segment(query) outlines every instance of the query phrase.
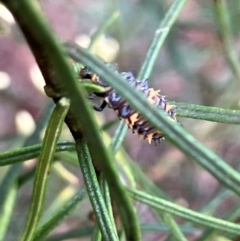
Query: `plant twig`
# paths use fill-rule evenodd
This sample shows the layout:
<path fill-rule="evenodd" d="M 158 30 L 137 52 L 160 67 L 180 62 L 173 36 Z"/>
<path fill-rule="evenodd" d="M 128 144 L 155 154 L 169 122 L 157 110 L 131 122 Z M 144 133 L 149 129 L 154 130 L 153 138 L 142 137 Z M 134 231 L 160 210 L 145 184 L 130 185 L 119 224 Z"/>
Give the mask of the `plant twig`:
<path fill-rule="evenodd" d="M 227 5 L 225 0 L 214 0 L 215 6 L 216 15 L 218 24 L 219 24 L 219 32 L 223 45 L 226 55 L 228 61 L 233 73 L 237 79 L 237 80 L 240 86 L 240 59 L 235 49 L 234 48 L 233 40 L 232 39 L 232 35 L 230 27 L 230 22 L 228 13 L 227 9 Z"/>

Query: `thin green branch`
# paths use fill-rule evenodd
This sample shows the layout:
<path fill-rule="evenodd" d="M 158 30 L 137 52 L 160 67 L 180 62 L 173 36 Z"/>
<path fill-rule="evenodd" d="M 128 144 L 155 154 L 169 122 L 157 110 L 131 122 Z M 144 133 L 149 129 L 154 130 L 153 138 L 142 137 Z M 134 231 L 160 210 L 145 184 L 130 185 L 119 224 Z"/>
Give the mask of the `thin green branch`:
<path fill-rule="evenodd" d="M 99 38 L 100 37 L 104 34 L 109 27 L 117 20 L 120 15 L 119 11 L 114 11 L 109 18 L 105 21 L 104 22 L 100 28 L 94 33 L 92 37 L 91 42 L 88 48 L 90 52 L 93 48 L 95 44 Z"/>
<path fill-rule="evenodd" d="M 110 217 L 103 197 L 101 191 L 96 175 L 91 159 L 91 157 L 86 143 L 82 140 L 76 142 L 76 150 L 79 158 L 79 164 L 80 164 L 89 198 L 93 208 L 97 220 L 98 226 L 101 231 L 104 240 L 108 241 L 112 241 L 118 240 L 118 237 L 111 219 Z"/>
<path fill-rule="evenodd" d="M 228 14 L 227 5 L 225 0 L 214 0 L 215 5 L 215 9 L 217 21 L 219 25 L 219 31 L 221 39 L 222 40 L 224 49 L 226 53 L 226 56 L 233 73 L 237 79 L 237 80 L 240 85 L 240 60 L 238 55 L 236 49 L 234 49 L 234 44 L 232 38 L 229 15 Z"/>
<path fill-rule="evenodd" d="M 42 146 L 42 144 L 36 144 L 38 145 L 34 145 L 26 147 L 25 147 L 11 151 L 0 153 L 0 166 L 11 165 L 11 164 L 25 161 L 38 157 Z M 61 141 L 57 144 L 56 148 L 56 152 L 69 151 L 75 151 L 75 143 L 74 143 L 70 141 Z"/>
<path fill-rule="evenodd" d="M 166 38 L 175 21 L 186 1 L 187 0 L 175 0 L 167 12 L 160 24 L 158 29 L 155 33 L 155 36 L 150 47 L 149 48 L 144 61 L 142 65 L 141 69 L 138 75 L 139 80 L 144 80 L 148 78 L 149 77 L 154 65 L 159 53 Z M 120 146 L 127 132 L 127 126 L 124 122 L 120 122 L 118 126 L 117 130 L 121 130 L 121 139 L 120 139 L 115 143 L 117 144 L 115 149 L 114 152 L 116 152 Z M 114 137 L 115 141 L 118 136 L 118 133 L 115 133 Z"/>
<path fill-rule="evenodd" d="M 128 164 L 130 167 L 136 181 L 141 188 L 143 190 L 153 195 L 163 198 L 167 200 L 170 200 L 170 197 L 162 190 L 150 179 L 149 179 L 136 162 L 132 160 L 128 156 L 124 155 Z"/>
<path fill-rule="evenodd" d="M 127 132 L 127 126 L 123 120 L 121 120 L 117 128 L 111 141 L 110 147 L 114 155 L 115 154 L 116 154 L 122 143 Z"/>
<path fill-rule="evenodd" d="M 139 73 L 138 78 L 142 80 L 148 79 L 151 74 L 152 70 L 160 51 L 165 40 L 174 23 L 187 0 L 175 0 L 172 4 L 164 17 L 155 33 L 155 36 L 148 51 L 144 60 L 144 62 Z"/>
<path fill-rule="evenodd" d="M 160 210 L 162 211 L 158 211 L 158 212 L 161 216 L 164 223 L 168 226 L 169 230 L 169 232 L 174 238 L 174 240 L 179 241 L 187 241 L 187 240 L 184 235 L 180 227 L 174 219 L 171 214 L 164 212 L 166 211 Z"/>
<path fill-rule="evenodd" d="M 85 236 L 89 236 L 92 234 L 93 230 L 92 226 L 87 228 L 70 230 L 61 234 L 56 234 L 46 239 L 46 241 L 56 241 L 72 239 L 77 238 L 81 238 Z M 159 225 L 159 223 L 145 223 L 141 224 L 141 229 L 143 233 L 154 232 L 159 232 L 159 234 L 167 233 L 169 232 L 169 228 L 167 226 L 163 225 Z M 201 230 L 192 226 L 188 224 L 189 225 L 180 225 L 182 232 L 192 235 L 192 234 L 201 233 Z"/>
<path fill-rule="evenodd" d="M 238 110 L 223 109 L 223 108 L 205 106 L 201 105 L 190 104 L 177 102 L 170 101 L 169 103 L 177 106 L 176 112 L 177 116 L 190 118 L 204 120 L 215 122 L 231 124 L 240 124 L 240 111 Z"/>
<path fill-rule="evenodd" d="M 91 237 L 91 241 L 102 241 L 102 236 L 100 231 L 97 225 L 95 225 L 94 231 L 92 233 Z"/>
<path fill-rule="evenodd" d="M 94 227 L 85 227 L 81 228 L 80 230 L 80 228 L 66 232 L 60 234 L 56 234 L 46 239 L 45 241 L 53 241 L 68 240 L 72 239 L 77 238 L 89 237 L 93 232 L 94 231 Z"/>
<path fill-rule="evenodd" d="M 168 11 L 160 25 L 158 30 L 155 33 L 155 37 L 147 53 L 146 57 L 139 73 L 138 78 L 144 80 L 149 77 L 154 65 L 160 50 L 173 24 L 180 12 L 186 0 L 175 0 Z M 114 153 L 116 153 L 122 142 L 125 136 L 127 131 L 127 127 L 123 121 L 118 125 L 117 131 L 114 136 L 111 145 L 113 148 Z M 178 240 L 186 240 L 174 220 L 168 215 L 165 219 L 170 226 L 177 241 Z"/>
<path fill-rule="evenodd" d="M 54 215 L 45 223 L 40 227 L 34 235 L 34 241 L 40 241 L 45 240 L 48 234 L 74 212 L 75 209 L 79 206 L 81 201 L 86 197 L 86 194 L 85 189 L 81 189 L 75 193 L 73 197 L 72 197 L 67 201 L 65 203 L 58 212 Z"/>
<path fill-rule="evenodd" d="M 172 214 L 193 222 L 197 224 L 202 225 L 208 227 L 210 227 L 223 231 L 236 234 L 240 234 L 240 225 L 216 218 L 206 215 L 204 215 L 186 208 L 180 206 L 171 202 L 150 195 L 140 191 L 129 189 L 128 190 L 133 199 L 150 206 L 158 210 Z"/>
<path fill-rule="evenodd" d="M 20 163 L 16 163 L 10 167 L 5 179 L 4 179 L 0 188 L 1 197 L 0 200 L 0 219 L 1 226 L 0 235 L 0 239 L 4 240 L 4 236 L 8 226 L 9 221 L 13 210 L 14 209 L 10 207 L 15 205 L 16 198 L 15 197 L 18 187 L 18 177 L 21 170 L 21 165 Z M 52 108 L 52 105 L 49 105 L 45 110 L 44 114 L 40 119 L 37 124 L 37 126 L 33 133 L 29 136 L 23 141 L 23 146 L 31 145 L 33 143 L 38 141 L 39 140 L 39 136 L 46 123 L 49 113 Z"/>
<path fill-rule="evenodd" d="M 169 197 L 160 190 L 152 181 L 148 179 L 136 163 L 129 158 L 125 157 L 127 159 L 126 161 L 131 168 L 135 179 L 136 179 L 138 184 L 140 185 L 142 189 L 147 191 L 152 195 L 154 195 L 160 197 L 164 197 L 164 199 L 169 199 Z M 183 234 L 182 230 L 179 226 L 175 221 L 171 215 L 160 211 L 155 212 L 168 227 L 170 233 L 171 232 L 175 239 L 176 240 L 181 240 L 186 241 L 186 239 Z"/>
<path fill-rule="evenodd" d="M 19 176 L 18 181 L 18 187 L 20 190 L 20 188 L 34 177 L 36 172 L 36 167 L 33 167 L 33 168 L 29 170 L 23 174 Z"/>
<path fill-rule="evenodd" d="M 208 210 L 209 210 L 212 212 L 216 210 L 216 205 L 219 201 L 219 204 L 224 202 L 230 195 L 228 190 L 221 190 L 219 194 L 210 201 L 210 205 L 211 206 L 207 205 L 207 210 L 202 208 L 202 211 L 209 213 Z M 234 222 L 239 218 L 240 214 L 240 206 L 239 208 L 237 204 L 236 207 L 231 210 L 226 216 L 225 214 L 223 218 L 222 216 L 222 219 Z M 216 234 L 217 230 L 210 228 L 206 230 L 202 233 L 202 234 L 197 241 L 205 241 L 209 240 Z M 234 240 L 233 236 L 230 240 Z M 234 236 L 236 236 L 235 234 Z M 216 200 L 217 199 L 219 200 Z"/>
<path fill-rule="evenodd" d="M 113 205 L 111 198 L 110 192 L 108 184 L 103 175 L 101 175 L 100 180 L 100 185 L 103 197 L 108 211 L 109 216 L 113 224 L 114 223 L 115 223 L 115 220 L 113 214 L 113 208 L 112 203 Z M 116 225 L 115 225 L 112 227 L 116 230 L 113 231 L 117 234 L 117 229 Z"/>
<path fill-rule="evenodd" d="M 1 197 L 0 200 L 0 224 L 1 222 L 0 229 L 0 240 L 3 241 L 5 237 L 5 234 L 7 230 L 11 217 L 11 216 L 15 202 L 17 193 L 17 188 L 16 179 L 18 175 L 19 166 L 18 165 L 14 165 L 13 167 L 9 169 L 1 183 L 0 188 Z"/>
<path fill-rule="evenodd" d="M 32 200 L 29 213 L 24 230 L 20 239 L 22 241 L 30 241 L 32 240 L 40 218 L 45 199 L 46 190 L 47 182 L 57 142 L 59 138 L 61 132 L 65 117 L 69 109 L 70 104 L 68 99 L 62 98 L 58 103 L 55 108 L 49 121 L 44 138 L 39 160 L 37 167 L 33 190 Z"/>

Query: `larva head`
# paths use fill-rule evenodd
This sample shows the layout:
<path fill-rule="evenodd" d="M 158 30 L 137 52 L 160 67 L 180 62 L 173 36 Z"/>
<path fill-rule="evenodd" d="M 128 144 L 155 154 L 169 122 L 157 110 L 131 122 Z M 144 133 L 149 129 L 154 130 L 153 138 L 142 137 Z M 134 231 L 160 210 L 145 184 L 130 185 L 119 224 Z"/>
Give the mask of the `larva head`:
<path fill-rule="evenodd" d="M 102 81 L 98 75 L 93 72 L 86 66 L 80 70 L 79 74 L 80 78 L 84 79 L 88 79 L 93 83 L 100 86 L 105 87 L 107 87 L 107 85 Z"/>

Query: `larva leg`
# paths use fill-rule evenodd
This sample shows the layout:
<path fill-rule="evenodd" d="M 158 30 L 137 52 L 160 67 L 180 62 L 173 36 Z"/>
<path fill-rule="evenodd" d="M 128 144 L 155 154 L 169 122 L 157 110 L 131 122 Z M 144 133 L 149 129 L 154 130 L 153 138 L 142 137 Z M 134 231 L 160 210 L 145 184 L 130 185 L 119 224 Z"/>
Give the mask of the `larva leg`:
<path fill-rule="evenodd" d="M 94 106 L 93 105 L 94 110 L 98 111 L 102 111 L 107 105 L 107 102 L 104 100 L 101 105 L 100 107 Z"/>

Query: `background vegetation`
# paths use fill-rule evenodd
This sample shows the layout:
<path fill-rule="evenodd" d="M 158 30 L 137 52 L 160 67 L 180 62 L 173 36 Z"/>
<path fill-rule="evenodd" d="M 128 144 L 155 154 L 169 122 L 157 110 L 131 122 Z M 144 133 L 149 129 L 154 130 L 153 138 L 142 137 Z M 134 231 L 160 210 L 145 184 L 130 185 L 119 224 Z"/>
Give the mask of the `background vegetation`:
<path fill-rule="evenodd" d="M 238 1 L 182 1 L 66 1 L 40 0 L 41 12 L 36 9 L 33 0 L 2 0 L 0 11 L 1 34 L 0 41 L 1 94 L 0 99 L 0 150 L 0 194 L 0 240 L 102 240 L 113 240 L 124 239 L 124 232 L 128 240 L 237 240 L 240 233 L 239 212 L 240 176 L 238 172 L 240 111 L 239 88 L 240 83 L 239 48 L 239 18 L 240 6 Z M 157 146 L 149 145 L 146 140 L 140 140 L 117 119 L 115 113 L 109 109 L 101 113 L 93 113 L 89 107 L 83 88 L 74 81 L 75 75 L 68 65 L 70 58 L 83 65 L 89 65 L 98 73 L 154 125 L 165 132 L 166 140 Z M 149 106 L 144 97 L 126 85 L 117 74 L 113 73 L 94 56 L 99 56 L 107 62 L 117 63 L 120 71 L 133 71 L 141 80 L 148 79 L 150 86 L 161 90 L 168 100 L 177 106 L 177 117 L 182 126 L 168 121 L 164 114 Z M 66 121 L 75 139 L 63 123 L 70 103 L 63 98 L 53 112 L 54 105 L 43 90 L 44 82 L 30 49 L 34 54 L 47 84 L 47 94 L 57 102 L 60 96 L 69 96 L 72 104 Z M 57 37 L 53 38 L 45 22 L 50 25 Z M 75 46 L 73 42 L 88 48 L 87 52 Z M 17 24 L 6 9 L 4 5 L 14 14 Z M 61 48 L 59 42 L 69 42 Z M 35 169 L 37 161 L 42 164 Z M 63 48 L 69 57 L 65 57 Z M 136 217 L 133 204 L 137 211 Z"/>

